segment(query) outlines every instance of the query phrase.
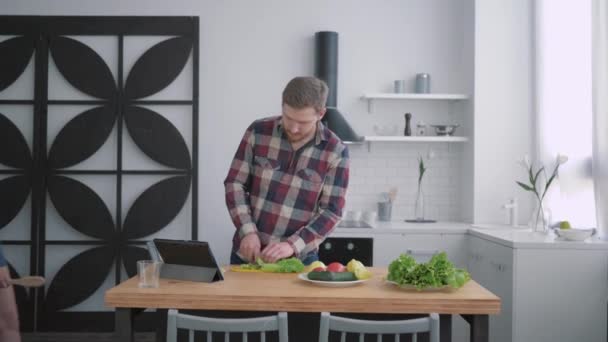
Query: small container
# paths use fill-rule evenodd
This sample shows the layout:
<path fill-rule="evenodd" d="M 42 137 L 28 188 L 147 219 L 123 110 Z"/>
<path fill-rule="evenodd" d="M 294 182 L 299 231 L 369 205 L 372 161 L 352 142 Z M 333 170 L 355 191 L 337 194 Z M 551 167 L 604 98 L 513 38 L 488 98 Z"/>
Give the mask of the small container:
<path fill-rule="evenodd" d="M 362 220 L 368 224 L 373 228 L 375 228 L 376 227 L 377 213 L 376 211 L 364 211 L 362 216 Z"/>
<path fill-rule="evenodd" d="M 425 123 L 421 121 L 417 123 L 416 128 L 416 135 L 419 136 L 425 136 L 426 134 L 426 127 L 427 127 Z"/>
<path fill-rule="evenodd" d="M 378 202 L 378 221 L 382 221 L 386 222 L 391 220 L 392 204 L 392 202 L 388 201 L 384 202 Z"/>
<path fill-rule="evenodd" d="M 394 92 L 397 93 L 406 93 L 406 81 L 404 80 L 395 80 L 394 83 Z"/>
<path fill-rule="evenodd" d="M 426 73 L 420 73 L 416 75 L 415 88 L 415 92 L 418 93 L 430 93 L 430 75 Z"/>
<path fill-rule="evenodd" d="M 361 221 L 362 211 L 356 211 L 350 210 L 346 212 L 345 219 L 347 221 Z"/>

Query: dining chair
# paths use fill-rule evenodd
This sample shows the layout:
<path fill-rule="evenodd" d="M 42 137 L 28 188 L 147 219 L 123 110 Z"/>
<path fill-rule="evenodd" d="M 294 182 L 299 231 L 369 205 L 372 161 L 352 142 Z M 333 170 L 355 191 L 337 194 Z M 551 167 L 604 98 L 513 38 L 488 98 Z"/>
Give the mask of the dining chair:
<path fill-rule="evenodd" d="M 341 333 L 341 342 L 345 341 L 347 333 L 352 333 L 359 334 L 359 341 L 363 342 L 366 334 L 376 334 L 378 342 L 382 342 L 382 336 L 386 334 L 395 335 L 394 342 L 400 342 L 400 334 L 412 334 L 411 342 L 417 342 L 418 333 L 425 332 L 430 332 L 430 342 L 439 342 L 439 315 L 436 313 L 432 313 L 427 317 L 403 320 L 382 321 L 355 319 L 333 316 L 326 312 L 322 312 L 321 317 L 319 335 L 319 342 L 329 342 L 329 331 L 336 331 Z"/>
<path fill-rule="evenodd" d="M 168 311 L 167 332 L 167 342 L 177 342 L 177 333 L 178 329 L 184 329 L 188 330 L 189 338 L 189 342 L 194 342 L 194 331 L 205 331 L 208 342 L 212 342 L 212 332 L 224 332 L 224 342 L 229 342 L 229 337 L 230 333 L 242 333 L 242 342 L 247 342 L 248 333 L 260 333 L 260 342 L 266 342 L 266 332 L 274 331 L 278 331 L 279 338 L 279 342 L 288 342 L 288 333 L 287 312 L 279 312 L 277 315 L 253 318 L 212 318 L 182 314 L 173 308 Z"/>

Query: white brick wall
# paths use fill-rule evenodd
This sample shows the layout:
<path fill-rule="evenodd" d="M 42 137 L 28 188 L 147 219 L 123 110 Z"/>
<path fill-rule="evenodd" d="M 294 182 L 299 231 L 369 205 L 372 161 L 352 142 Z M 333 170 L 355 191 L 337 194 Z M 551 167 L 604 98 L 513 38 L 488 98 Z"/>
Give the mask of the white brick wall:
<path fill-rule="evenodd" d="M 346 210 L 370 210 L 377 211 L 377 203 L 381 192 L 388 192 L 390 188 L 394 186 L 398 188 L 398 193 L 392 209 L 392 220 L 413 219 L 418 175 L 418 157 L 423 155 L 427 169 L 423 181 L 423 191 L 425 195 L 425 218 L 443 221 L 462 221 L 461 209 L 459 195 L 462 190 L 460 178 L 462 153 L 462 148 L 461 144 L 439 143 L 372 142 L 369 151 L 367 143 L 360 145 L 349 145 L 351 159 L 350 182 L 346 200 Z M 433 159 L 428 160 L 429 151 L 435 152 Z"/>

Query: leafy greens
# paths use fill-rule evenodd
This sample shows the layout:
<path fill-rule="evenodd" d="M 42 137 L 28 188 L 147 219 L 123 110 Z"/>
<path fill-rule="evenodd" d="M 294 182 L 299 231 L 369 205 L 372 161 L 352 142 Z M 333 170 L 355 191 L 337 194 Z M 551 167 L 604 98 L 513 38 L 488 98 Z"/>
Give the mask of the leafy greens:
<path fill-rule="evenodd" d="M 420 290 L 427 287 L 440 287 L 448 285 L 454 288 L 462 287 L 470 278 L 470 274 L 466 270 L 455 268 L 453 264 L 449 261 L 445 252 L 443 252 L 433 256 L 427 263 L 417 263 L 415 259 L 410 255 L 402 254 L 389 265 L 389 273 L 386 280 L 392 281 L 400 285 L 412 285 Z"/>

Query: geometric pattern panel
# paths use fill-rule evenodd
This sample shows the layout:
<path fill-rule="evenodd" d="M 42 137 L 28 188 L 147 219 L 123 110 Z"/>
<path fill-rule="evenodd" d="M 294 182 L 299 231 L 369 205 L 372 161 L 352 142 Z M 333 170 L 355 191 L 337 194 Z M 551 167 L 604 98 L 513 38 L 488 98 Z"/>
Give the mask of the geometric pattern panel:
<path fill-rule="evenodd" d="M 112 316 L 103 306 L 103 293 L 108 287 L 136 274 L 135 261 L 150 258 L 144 245 L 148 239 L 158 236 L 197 239 L 198 109 L 198 55 L 199 25 L 197 17 L 44 17 L 0 16 L 0 209 L 0 243 L 4 244 L 12 275 L 38 274 L 48 278 L 44 289 L 16 290 L 23 330 L 94 330 L 111 327 Z"/>

